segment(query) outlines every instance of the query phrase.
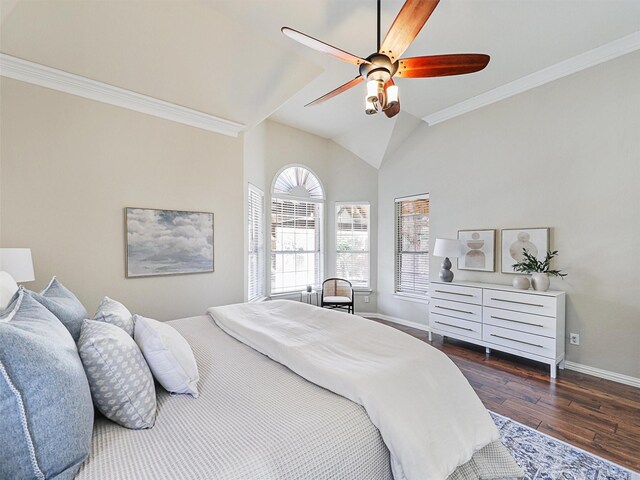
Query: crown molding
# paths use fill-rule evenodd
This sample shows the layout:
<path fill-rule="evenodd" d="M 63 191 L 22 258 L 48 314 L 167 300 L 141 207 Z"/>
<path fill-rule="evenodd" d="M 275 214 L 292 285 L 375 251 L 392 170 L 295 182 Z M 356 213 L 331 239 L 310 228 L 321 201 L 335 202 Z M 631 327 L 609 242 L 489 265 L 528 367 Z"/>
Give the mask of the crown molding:
<path fill-rule="evenodd" d="M 626 36 L 538 71 L 459 103 L 423 117 L 424 121 L 430 125 L 434 125 L 502 100 L 580 71 L 640 49 L 640 30 Z"/>
<path fill-rule="evenodd" d="M 244 125 L 195 110 L 81 76 L 5 54 L 0 52 L 0 75 L 9 78 L 44 87 L 127 109 L 224 135 L 235 137 L 244 129 Z"/>

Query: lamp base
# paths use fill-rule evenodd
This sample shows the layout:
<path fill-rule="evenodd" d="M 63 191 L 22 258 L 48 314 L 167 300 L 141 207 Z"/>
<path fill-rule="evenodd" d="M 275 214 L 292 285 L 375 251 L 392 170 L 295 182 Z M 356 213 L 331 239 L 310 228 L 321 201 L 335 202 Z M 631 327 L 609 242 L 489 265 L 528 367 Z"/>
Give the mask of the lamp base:
<path fill-rule="evenodd" d="M 445 258 L 441 265 L 442 269 L 439 273 L 439 279 L 443 282 L 452 282 L 454 275 L 451 269 L 452 265 L 448 257 Z"/>

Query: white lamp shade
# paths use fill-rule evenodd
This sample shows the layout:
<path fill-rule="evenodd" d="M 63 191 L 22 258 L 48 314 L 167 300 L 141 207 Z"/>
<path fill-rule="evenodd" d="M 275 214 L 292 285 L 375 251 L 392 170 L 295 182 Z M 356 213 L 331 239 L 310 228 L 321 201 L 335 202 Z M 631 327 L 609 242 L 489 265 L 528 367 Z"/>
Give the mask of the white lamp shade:
<path fill-rule="evenodd" d="M 34 270 L 30 248 L 0 248 L 0 271 L 4 271 L 10 274 L 16 282 L 29 282 L 35 280 Z"/>
<path fill-rule="evenodd" d="M 433 255 L 437 257 L 446 257 L 455 258 L 459 257 L 462 253 L 462 245 L 460 241 L 455 239 L 447 239 L 437 238 L 434 245 Z"/>

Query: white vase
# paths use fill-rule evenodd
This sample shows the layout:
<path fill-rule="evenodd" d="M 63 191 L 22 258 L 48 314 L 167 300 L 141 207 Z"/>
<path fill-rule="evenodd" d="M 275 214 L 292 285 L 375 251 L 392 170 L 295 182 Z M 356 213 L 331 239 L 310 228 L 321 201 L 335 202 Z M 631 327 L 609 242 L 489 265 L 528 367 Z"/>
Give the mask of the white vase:
<path fill-rule="evenodd" d="M 528 277 L 519 275 L 515 277 L 514 278 L 512 282 L 513 287 L 519 289 L 524 290 L 528 290 L 530 287 L 530 281 Z"/>
<path fill-rule="evenodd" d="M 532 275 L 531 282 L 534 290 L 539 291 L 547 291 L 550 285 L 550 281 L 548 273 L 534 272 Z"/>

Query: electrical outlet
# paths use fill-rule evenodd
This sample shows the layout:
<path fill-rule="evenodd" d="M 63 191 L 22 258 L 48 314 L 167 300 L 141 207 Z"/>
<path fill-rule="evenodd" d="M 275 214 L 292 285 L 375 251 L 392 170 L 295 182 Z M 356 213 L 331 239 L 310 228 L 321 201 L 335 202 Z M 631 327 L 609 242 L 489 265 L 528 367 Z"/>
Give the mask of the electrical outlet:
<path fill-rule="evenodd" d="M 575 333 L 570 333 L 570 344 L 575 345 L 580 345 L 580 338 L 579 334 Z"/>
<path fill-rule="evenodd" d="M 368 296 L 364 296 L 364 303 L 369 303 L 369 296 L 367 295 Z"/>

